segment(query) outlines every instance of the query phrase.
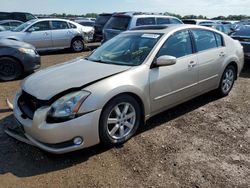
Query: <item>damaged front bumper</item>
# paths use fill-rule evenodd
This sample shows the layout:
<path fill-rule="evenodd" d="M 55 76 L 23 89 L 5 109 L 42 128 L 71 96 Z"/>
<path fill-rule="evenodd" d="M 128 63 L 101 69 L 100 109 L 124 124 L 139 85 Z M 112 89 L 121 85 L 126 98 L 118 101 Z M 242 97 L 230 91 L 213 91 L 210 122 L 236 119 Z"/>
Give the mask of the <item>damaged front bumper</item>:
<path fill-rule="evenodd" d="M 35 146 L 47 152 L 57 154 L 61 154 L 70 152 L 78 150 L 89 147 L 95 145 L 99 143 L 99 130 L 98 132 L 99 118 L 102 110 L 97 110 L 74 119 L 66 122 L 56 123 L 48 123 L 46 120 L 47 114 L 50 108 L 51 107 L 41 107 L 35 111 L 33 119 L 30 119 L 24 116 L 18 105 L 18 99 L 21 95 L 21 91 L 16 94 L 14 101 L 14 114 L 17 124 L 8 126 L 5 132 L 10 136 L 18 140 L 27 144 Z M 76 138 L 81 138 L 82 142 L 77 144 L 75 141 Z"/>

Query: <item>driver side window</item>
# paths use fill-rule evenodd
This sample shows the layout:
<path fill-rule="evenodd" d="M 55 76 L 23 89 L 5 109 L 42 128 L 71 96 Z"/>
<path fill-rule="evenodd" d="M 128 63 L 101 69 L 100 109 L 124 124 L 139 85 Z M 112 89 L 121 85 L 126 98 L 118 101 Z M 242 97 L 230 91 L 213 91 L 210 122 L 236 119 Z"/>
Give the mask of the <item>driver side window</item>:
<path fill-rule="evenodd" d="M 190 40 L 190 35 L 188 31 L 180 31 L 175 33 L 171 36 L 170 36 L 161 48 L 157 56 L 158 57 L 165 55 L 173 56 L 177 58 L 178 58 L 189 55 L 193 53 L 191 39 Z"/>
<path fill-rule="evenodd" d="M 50 26 L 49 21 L 44 21 L 36 23 L 29 28 L 29 30 L 36 31 L 43 31 L 50 30 Z"/>

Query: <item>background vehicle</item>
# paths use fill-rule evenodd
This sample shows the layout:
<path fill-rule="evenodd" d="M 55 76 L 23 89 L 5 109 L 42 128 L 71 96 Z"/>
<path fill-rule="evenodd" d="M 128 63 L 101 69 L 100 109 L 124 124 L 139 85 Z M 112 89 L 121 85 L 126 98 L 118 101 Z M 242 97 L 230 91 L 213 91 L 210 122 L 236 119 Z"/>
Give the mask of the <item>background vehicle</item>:
<path fill-rule="evenodd" d="M 231 34 L 231 37 L 236 40 L 239 40 L 243 47 L 244 51 L 245 58 L 246 60 L 250 60 L 250 26 L 244 26 L 242 27 L 241 27 L 237 30 Z"/>
<path fill-rule="evenodd" d="M 109 21 L 108 21 L 104 27 L 103 34 L 103 42 L 105 42 L 110 39 L 122 32 L 138 26 L 149 25 L 154 25 L 179 24 L 183 24 L 182 21 L 177 18 L 171 16 L 157 15 L 149 13 L 133 12 L 129 12 L 125 13 L 119 13 L 113 14 Z"/>
<path fill-rule="evenodd" d="M 6 31 L 6 29 L 2 26 L 0 26 L 0 33 L 2 31 Z"/>
<path fill-rule="evenodd" d="M 33 19 L 36 19 L 36 17 L 30 13 L 22 12 L 0 12 L 0 20 L 18 20 L 24 22 L 26 22 Z"/>
<path fill-rule="evenodd" d="M 23 73 L 30 72 L 40 67 L 40 57 L 37 52 L 35 48 L 31 45 L 26 43 L 12 40 L 5 39 L 1 39 L 3 40 L 0 40 L 0 80 L 8 81 L 9 80 L 13 80 L 20 77 Z"/>
<path fill-rule="evenodd" d="M 212 24 L 216 23 L 216 21 L 210 20 L 196 19 L 184 19 L 181 21 L 185 24 L 199 25 L 206 24 Z"/>
<path fill-rule="evenodd" d="M 103 38 L 103 29 L 105 25 L 111 17 L 113 15 L 109 13 L 102 13 L 104 14 L 99 14 L 95 22 L 94 26 L 95 30 L 94 39 L 96 41 L 101 41 Z"/>
<path fill-rule="evenodd" d="M 26 143 L 30 143 L 48 152 L 57 153 L 65 153 L 92 146 L 100 142 L 107 145 L 121 145 L 133 136 L 139 126 L 152 116 L 204 93 L 216 89 L 220 96 L 228 95 L 244 64 L 243 51 L 239 42 L 224 34 L 213 29 L 197 26 L 180 24 L 168 26 L 145 26 L 145 29 L 126 31 L 108 41 L 91 54 L 88 58 L 52 67 L 34 74 L 24 81 L 14 100 L 14 116 L 22 126 L 22 139 L 26 139 Z M 20 139 L 19 135 L 9 129 L 7 133 L 15 138 Z"/>
<path fill-rule="evenodd" d="M 85 27 L 72 21 L 60 19 L 36 19 L 27 22 L 23 24 L 11 31 L 5 31 L 0 33 L 0 38 L 4 38 L 27 42 L 35 46 L 38 51 L 47 50 L 51 50 L 69 48 L 76 52 L 80 52 L 80 51 L 84 50 L 85 42 L 91 41 L 93 38 L 94 30 L 89 27 Z"/>
<path fill-rule="evenodd" d="M 22 21 L 14 20 L 2 20 L 4 21 L 0 21 L 0 26 L 4 27 L 6 31 L 7 30 L 11 30 L 17 27 L 22 24 L 24 23 Z"/>
<path fill-rule="evenodd" d="M 94 28 L 95 21 L 94 23 L 94 21 L 86 20 L 76 20 L 75 22 L 80 24 L 81 25 L 88 27 L 90 27 Z"/>
<path fill-rule="evenodd" d="M 211 23 L 207 24 L 209 23 L 205 24 L 201 24 L 199 25 L 204 26 L 212 28 L 222 32 L 229 35 L 230 34 L 233 32 L 232 25 L 230 24 L 223 24 Z"/>

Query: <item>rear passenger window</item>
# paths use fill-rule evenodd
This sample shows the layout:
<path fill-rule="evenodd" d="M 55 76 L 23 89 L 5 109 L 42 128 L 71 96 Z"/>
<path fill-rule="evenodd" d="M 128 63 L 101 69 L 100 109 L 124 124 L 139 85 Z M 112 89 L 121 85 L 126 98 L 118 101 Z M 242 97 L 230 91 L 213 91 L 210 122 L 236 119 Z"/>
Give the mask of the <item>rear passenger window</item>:
<path fill-rule="evenodd" d="M 67 22 L 61 21 L 52 21 L 52 29 L 55 30 L 59 30 L 68 29 L 68 25 Z"/>
<path fill-rule="evenodd" d="M 225 46 L 224 45 L 224 41 L 222 35 L 221 35 L 217 33 L 215 33 L 216 40 L 218 48 L 219 47 Z"/>
<path fill-rule="evenodd" d="M 168 24 L 170 24 L 170 20 L 167 18 L 156 18 L 157 20 L 157 25 Z"/>
<path fill-rule="evenodd" d="M 195 41 L 197 50 L 198 52 L 214 48 L 217 48 L 217 44 L 214 33 L 211 31 L 204 30 L 200 29 L 198 31 L 198 29 L 196 30 L 192 30 L 192 32 L 194 36 Z"/>
<path fill-rule="evenodd" d="M 71 28 L 77 28 L 77 26 L 71 23 L 69 23 Z"/>
<path fill-rule="evenodd" d="M 136 24 L 136 26 L 147 25 L 155 25 L 155 18 L 153 17 L 151 18 L 138 18 Z"/>
<path fill-rule="evenodd" d="M 191 41 L 190 36 L 188 31 L 181 31 L 176 33 L 167 39 L 167 40 L 158 53 L 157 57 L 163 56 L 164 55 L 168 55 L 173 56 L 177 58 L 192 54 L 193 53 Z"/>
<path fill-rule="evenodd" d="M 171 18 L 170 21 L 171 24 L 182 24 L 182 22 L 177 19 Z"/>

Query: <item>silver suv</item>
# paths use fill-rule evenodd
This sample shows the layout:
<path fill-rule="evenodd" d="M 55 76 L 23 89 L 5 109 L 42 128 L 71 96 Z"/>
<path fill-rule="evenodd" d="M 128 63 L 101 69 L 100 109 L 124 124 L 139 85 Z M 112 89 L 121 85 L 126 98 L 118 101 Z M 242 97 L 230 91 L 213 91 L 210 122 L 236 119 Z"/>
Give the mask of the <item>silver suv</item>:
<path fill-rule="evenodd" d="M 0 39 L 11 39 L 19 41 L 23 41 L 31 44 L 36 47 L 38 51 L 59 49 L 70 48 L 74 51 L 77 52 L 84 50 L 84 43 L 92 40 L 93 39 L 94 29 L 91 27 L 86 27 L 71 21 L 62 19 L 34 19 L 23 24 L 11 31 L 4 31 L 0 33 Z"/>
<path fill-rule="evenodd" d="M 156 25 L 177 24 L 183 24 L 183 22 L 177 18 L 175 17 L 163 15 L 158 15 L 150 13 L 144 13 L 129 12 L 125 13 L 120 13 L 114 14 L 106 24 L 103 31 L 103 42 L 105 42 L 110 39 L 122 32 L 133 28 L 139 26 L 152 25 Z"/>

